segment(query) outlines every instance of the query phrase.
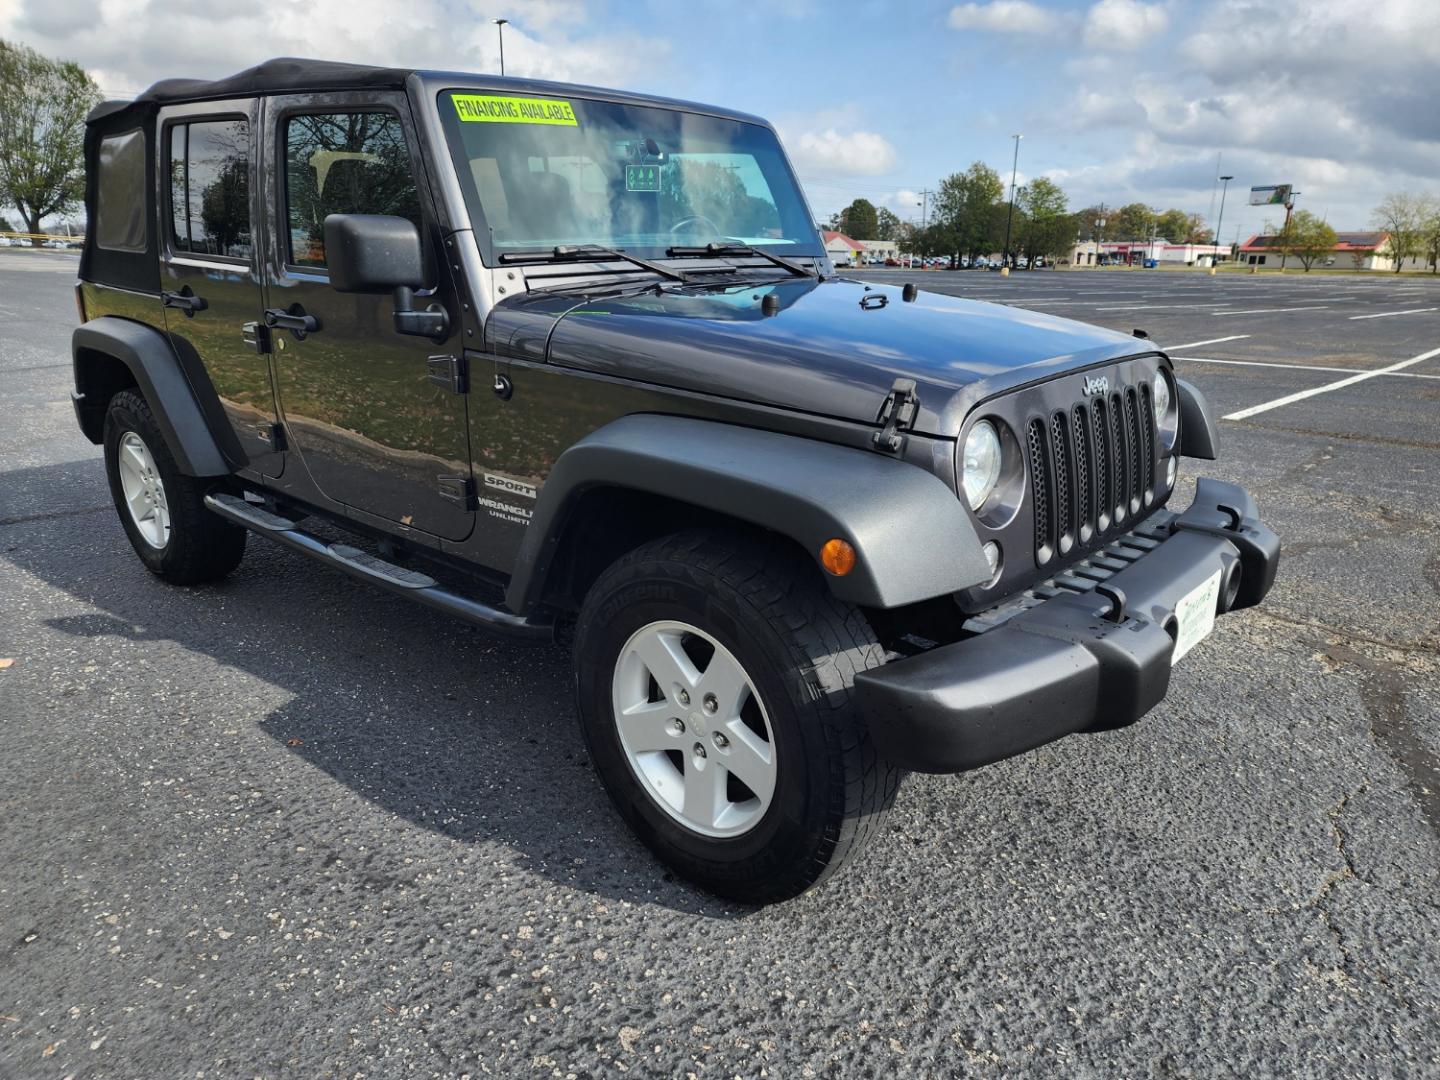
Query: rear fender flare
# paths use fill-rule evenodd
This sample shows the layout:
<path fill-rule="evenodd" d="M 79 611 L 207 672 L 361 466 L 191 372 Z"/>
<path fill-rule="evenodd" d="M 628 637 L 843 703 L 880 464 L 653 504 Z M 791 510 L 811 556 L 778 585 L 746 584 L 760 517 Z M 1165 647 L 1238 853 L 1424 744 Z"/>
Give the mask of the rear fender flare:
<path fill-rule="evenodd" d="M 152 408 L 154 415 L 181 472 L 193 476 L 220 476 L 230 474 L 235 467 L 229 463 L 166 334 L 152 327 L 115 316 L 101 316 L 78 327 L 72 334 L 72 355 L 78 404 L 102 382 L 96 365 L 114 360 L 124 365 Z M 97 437 L 89 428 L 103 421 L 87 409 L 81 408 L 82 425 L 88 437 Z"/>
<path fill-rule="evenodd" d="M 820 546 L 833 537 L 848 541 L 858 554 L 854 570 L 842 577 L 823 574 L 835 596 L 850 603 L 888 609 L 956 592 L 991 577 L 975 528 L 955 492 L 933 474 L 896 458 L 801 437 L 682 417 L 643 414 L 623 417 L 586 436 L 561 454 L 540 493 L 508 587 L 506 601 L 511 611 L 524 612 L 541 599 L 549 567 L 580 495 L 596 487 L 619 487 L 688 503 L 782 534 L 799 544 L 818 563 Z"/>

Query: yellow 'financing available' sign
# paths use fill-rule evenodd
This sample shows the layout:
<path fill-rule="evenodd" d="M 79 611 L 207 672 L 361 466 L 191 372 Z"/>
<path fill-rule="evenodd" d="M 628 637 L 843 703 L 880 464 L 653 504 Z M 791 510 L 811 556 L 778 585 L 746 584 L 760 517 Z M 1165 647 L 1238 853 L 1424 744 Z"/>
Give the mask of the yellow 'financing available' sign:
<path fill-rule="evenodd" d="M 571 104 L 561 100 L 489 95 L 455 94 L 452 98 L 460 120 L 466 122 L 494 122 L 578 126 Z"/>

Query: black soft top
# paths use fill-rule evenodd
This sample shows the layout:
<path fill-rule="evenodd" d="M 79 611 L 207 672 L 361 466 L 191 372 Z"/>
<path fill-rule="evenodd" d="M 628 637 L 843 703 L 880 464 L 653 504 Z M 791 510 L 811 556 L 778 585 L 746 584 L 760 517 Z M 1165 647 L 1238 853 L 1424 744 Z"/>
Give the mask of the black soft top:
<path fill-rule="evenodd" d="M 474 85 L 546 94 L 567 93 L 632 103 L 674 107 L 765 125 L 765 120 L 735 110 L 649 95 L 585 86 L 520 78 L 383 67 L 294 57 L 272 59 L 218 80 L 168 79 L 156 83 L 132 101 L 106 101 L 92 109 L 86 122 L 114 130 L 133 126 L 165 105 L 278 93 L 362 89 L 403 89 L 409 76 L 418 75 L 426 85 Z"/>
<path fill-rule="evenodd" d="M 93 124 L 127 110 L 148 111 L 167 104 L 250 96 L 276 92 L 390 88 L 402 88 L 411 70 L 298 58 L 275 58 L 217 80 L 175 78 L 157 82 L 131 101 L 106 101 L 95 107 L 86 119 Z"/>

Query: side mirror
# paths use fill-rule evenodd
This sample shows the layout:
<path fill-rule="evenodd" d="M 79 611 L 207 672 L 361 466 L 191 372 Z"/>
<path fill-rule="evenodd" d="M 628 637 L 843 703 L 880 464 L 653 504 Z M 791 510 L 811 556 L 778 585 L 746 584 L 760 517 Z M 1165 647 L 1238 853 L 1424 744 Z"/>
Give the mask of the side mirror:
<path fill-rule="evenodd" d="M 449 317 L 444 308 L 436 302 L 421 310 L 414 309 L 414 291 L 425 286 L 425 263 L 419 230 L 409 220 L 396 216 L 353 214 L 334 214 L 326 217 L 324 223 L 325 250 L 331 285 L 339 292 L 367 294 L 392 293 L 394 300 L 394 322 L 397 333 L 443 339 L 449 332 Z"/>

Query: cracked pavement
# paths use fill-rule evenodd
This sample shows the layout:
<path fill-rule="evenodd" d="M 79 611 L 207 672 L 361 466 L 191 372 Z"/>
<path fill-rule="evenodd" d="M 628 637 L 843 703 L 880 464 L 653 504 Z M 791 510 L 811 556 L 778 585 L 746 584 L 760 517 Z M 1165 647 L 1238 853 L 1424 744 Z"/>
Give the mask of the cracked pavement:
<path fill-rule="evenodd" d="M 1175 672 L 1170 697 L 1135 728 L 1069 739 L 963 777 L 909 777 L 883 833 L 858 865 L 817 892 L 761 911 L 721 903 L 670 879 L 623 828 L 589 769 L 573 718 L 565 653 L 502 643 L 254 540 L 239 572 L 211 588 L 169 589 L 141 569 L 113 516 L 97 451 L 77 433 L 68 400 L 71 258 L 0 253 L 0 297 L 21 316 L 0 329 L 0 659 L 0 780 L 0 1078 L 560 1076 L 1435 1077 L 1440 1041 L 1440 381 L 1379 378 L 1222 427 L 1224 459 L 1186 467 L 1247 485 L 1287 545 L 1276 590 L 1262 609 L 1226 618 Z M 1340 326 L 1284 316 L 1247 356 L 1377 367 L 1440 345 L 1440 325 L 1384 319 Z M 1332 373 L 1177 363 L 1223 413 L 1333 380 Z M 1013 303 L 1080 284 L 1123 296 L 1155 279 L 1098 272 L 1011 277 Z M 1219 336 L 1203 316 L 1172 308 L 1144 324 L 1162 345 Z M 925 275 L 923 287 L 967 288 L 965 275 Z M 1319 288 L 1298 278 L 1255 288 Z"/>

